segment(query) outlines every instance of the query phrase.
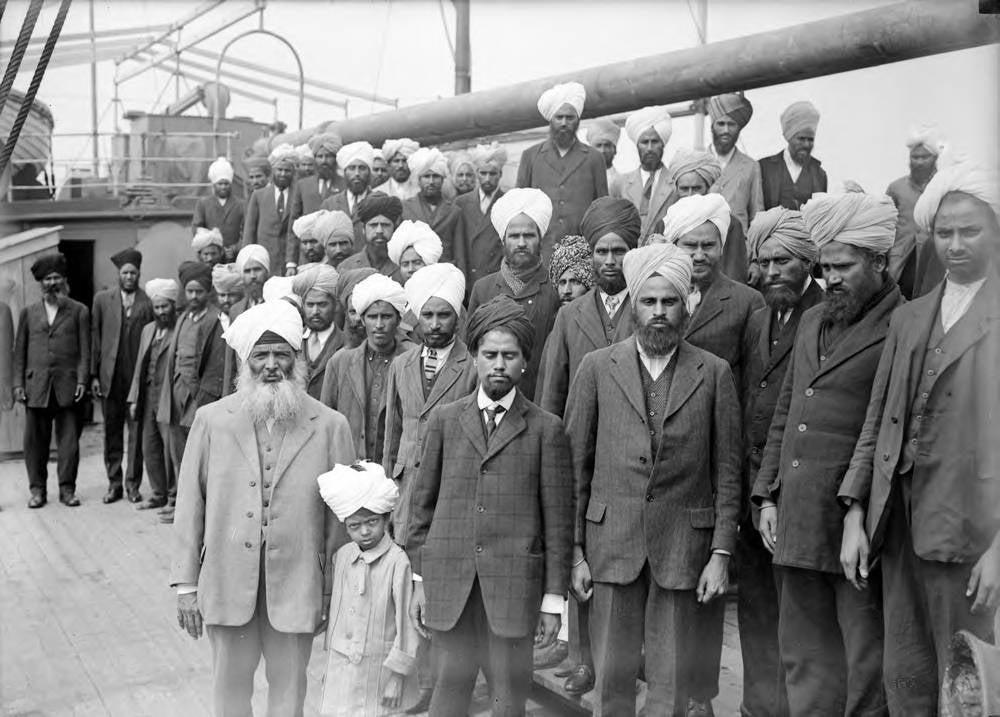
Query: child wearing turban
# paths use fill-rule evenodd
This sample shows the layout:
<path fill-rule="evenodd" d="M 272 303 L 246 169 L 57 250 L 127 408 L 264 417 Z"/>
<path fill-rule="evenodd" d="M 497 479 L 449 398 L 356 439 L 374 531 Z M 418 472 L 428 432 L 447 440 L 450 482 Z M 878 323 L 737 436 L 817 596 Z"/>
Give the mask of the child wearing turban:
<path fill-rule="evenodd" d="M 409 617 L 413 578 L 406 553 L 393 540 L 389 533 L 390 516 L 399 499 L 397 486 L 377 463 L 362 461 L 352 465 L 338 465 L 317 478 L 320 494 L 338 520 L 344 523 L 350 541 L 338 550 L 332 559 L 333 583 L 325 645 L 328 655 L 320 708 L 321 715 L 342 717 L 374 717 L 399 713 L 416 701 L 415 680 L 408 678 L 413 674 L 418 636 Z"/>

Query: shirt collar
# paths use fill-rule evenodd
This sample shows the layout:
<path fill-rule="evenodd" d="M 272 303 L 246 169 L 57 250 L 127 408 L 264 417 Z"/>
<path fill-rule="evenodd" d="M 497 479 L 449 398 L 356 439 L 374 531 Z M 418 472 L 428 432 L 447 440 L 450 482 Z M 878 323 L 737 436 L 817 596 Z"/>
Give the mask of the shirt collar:
<path fill-rule="evenodd" d="M 317 336 L 321 343 L 325 343 L 332 333 L 335 327 L 332 323 L 329 328 L 323 331 L 315 331 L 311 329 L 306 329 L 302 337 L 308 340 L 314 335 Z"/>
<path fill-rule="evenodd" d="M 714 143 L 711 142 L 709 150 L 719 161 L 724 168 L 729 164 L 735 155 L 737 149 L 735 143 L 728 153 L 724 155 L 720 155 L 715 147 Z"/>
<path fill-rule="evenodd" d="M 387 531 L 378 543 L 373 547 L 367 550 L 361 550 L 357 543 L 352 543 L 354 553 L 351 562 L 356 562 L 360 559 L 369 565 L 380 558 L 387 553 L 393 542 Z"/>
<path fill-rule="evenodd" d="M 986 277 L 968 284 L 960 284 L 949 279 L 946 275 L 944 291 L 944 296 L 959 296 L 972 295 L 976 294 L 986 281 Z"/>
<path fill-rule="evenodd" d="M 483 191 L 481 187 L 478 190 L 480 199 L 480 203 L 487 200 L 492 200 L 496 193 L 496 189 L 492 194 L 487 194 Z"/>
<path fill-rule="evenodd" d="M 796 161 L 792 156 L 787 146 L 783 151 L 783 158 L 786 164 L 793 165 L 797 167 L 802 167 L 803 165 Z"/>
<path fill-rule="evenodd" d="M 608 299 L 613 297 L 617 299 L 619 303 L 618 306 L 624 305 L 628 292 L 628 287 L 613 295 L 609 295 L 602 290 L 598 289 L 600 300 L 605 304 L 607 303 Z"/>
<path fill-rule="evenodd" d="M 513 403 L 516 393 L 516 388 L 512 388 L 506 395 L 495 401 L 487 396 L 481 384 L 480 385 L 477 392 L 477 403 L 480 411 L 498 404 L 504 408 L 505 412 L 509 412 Z"/>
<path fill-rule="evenodd" d="M 638 352 L 641 359 L 647 364 L 654 362 L 662 362 L 664 366 L 672 359 L 677 350 L 676 345 L 666 356 L 656 357 L 648 355 L 637 337 L 636 338 L 636 343 Z"/>
<path fill-rule="evenodd" d="M 445 347 L 436 349 L 438 361 L 443 364 L 447 359 L 455 345 L 456 339 L 454 339 Z M 421 353 L 421 358 L 427 358 L 429 346 L 423 345 Z"/>
<path fill-rule="evenodd" d="M 281 193 L 287 191 L 287 188 L 285 189 L 278 188 L 277 185 L 272 183 L 274 191 L 274 196 L 276 203 Z"/>
<path fill-rule="evenodd" d="M 640 176 L 643 186 L 644 186 L 650 176 L 651 173 L 640 166 L 639 168 Z M 654 178 L 654 185 L 656 184 L 663 168 L 662 162 L 652 174 Z"/>

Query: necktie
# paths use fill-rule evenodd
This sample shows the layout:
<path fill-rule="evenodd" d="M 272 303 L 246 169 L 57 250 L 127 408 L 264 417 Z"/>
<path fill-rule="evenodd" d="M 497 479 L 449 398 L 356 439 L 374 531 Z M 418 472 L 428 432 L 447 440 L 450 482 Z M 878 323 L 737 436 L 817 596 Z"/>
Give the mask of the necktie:
<path fill-rule="evenodd" d="M 489 213 L 489 209 L 491 198 L 487 195 L 483 195 L 481 201 L 481 211 L 484 216 L 487 216 Z"/>
<path fill-rule="evenodd" d="M 700 304 L 702 297 L 700 290 L 695 289 L 689 294 L 687 302 L 688 312 L 692 316 Z"/>
<path fill-rule="evenodd" d="M 130 317 L 134 301 L 134 294 L 126 294 L 123 299 L 123 303 L 124 313 L 126 318 Z"/>
<path fill-rule="evenodd" d="M 323 179 L 319 179 L 319 193 L 321 197 L 325 198 L 327 190 L 327 180 Z"/>
<path fill-rule="evenodd" d="M 428 348 L 426 356 L 424 358 L 424 373 L 425 379 L 429 382 L 433 380 L 436 374 L 438 363 L 437 349 L 432 348 Z"/>
<path fill-rule="evenodd" d="M 655 174 L 651 172 L 647 180 L 644 185 L 642 198 L 640 204 L 639 210 L 641 215 L 647 214 L 651 196 Z"/>
<path fill-rule="evenodd" d="M 280 190 L 279 193 L 277 205 L 277 211 L 279 215 L 283 215 L 285 208 L 285 194 L 284 190 Z"/>
<path fill-rule="evenodd" d="M 320 342 L 320 338 L 318 333 L 314 332 L 310 335 L 309 348 L 310 359 L 314 359 L 319 356 L 322 349 Z"/>
<path fill-rule="evenodd" d="M 497 405 L 485 409 L 487 416 L 486 429 L 487 439 L 489 439 L 497 429 L 496 417 L 500 414 L 504 413 L 506 409 L 501 405 L 497 404 Z"/>
<path fill-rule="evenodd" d="M 609 318 L 613 318 L 615 316 L 617 309 L 619 305 L 619 299 L 615 296 L 608 296 L 605 305 Z"/>

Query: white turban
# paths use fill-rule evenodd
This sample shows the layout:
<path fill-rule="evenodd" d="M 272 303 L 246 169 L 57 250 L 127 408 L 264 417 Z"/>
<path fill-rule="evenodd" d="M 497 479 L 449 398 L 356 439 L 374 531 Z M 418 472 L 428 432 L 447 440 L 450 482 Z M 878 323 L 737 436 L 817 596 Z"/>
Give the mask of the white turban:
<path fill-rule="evenodd" d="M 308 144 L 302 144 L 294 147 L 298 158 L 299 159 L 310 159 L 314 158 L 314 155 Z"/>
<path fill-rule="evenodd" d="M 292 279 L 291 287 L 293 292 L 304 299 L 309 291 L 316 290 L 328 294 L 332 299 L 336 299 L 339 275 L 335 268 L 327 264 L 314 264 L 303 271 L 303 267 L 299 267 L 299 271 Z"/>
<path fill-rule="evenodd" d="M 266 248 L 259 244 L 248 244 L 239 251 L 235 259 L 236 270 L 242 275 L 243 271 L 249 263 L 256 263 L 262 266 L 269 272 L 270 270 L 270 257 Z"/>
<path fill-rule="evenodd" d="M 414 140 L 407 138 L 394 139 L 386 140 L 381 149 L 382 156 L 387 163 L 398 153 L 402 153 L 405 157 L 409 157 L 419 149 L 420 145 Z"/>
<path fill-rule="evenodd" d="M 222 293 L 228 294 L 238 289 L 242 292 L 242 278 L 241 273 L 237 271 L 234 264 L 223 264 L 219 263 L 212 267 L 212 285 L 217 294 Z"/>
<path fill-rule="evenodd" d="M 379 515 L 391 513 L 399 499 L 398 489 L 394 481 L 387 477 L 382 467 L 377 463 L 369 461 L 361 461 L 351 466 L 338 464 L 330 471 L 317 477 L 320 496 L 341 522 L 363 509 Z"/>
<path fill-rule="evenodd" d="M 334 235 L 342 235 L 353 240 L 354 236 L 354 229 L 352 221 L 345 213 L 339 210 L 321 210 L 301 216 L 293 222 L 292 228 L 294 235 L 300 239 L 313 238 L 325 245 Z"/>
<path fill-rule="evenodd" d="M 301 308 L 302 302 L 301 298 L 293 290 L 294 277 L 277 276 L 273 276 L 266 280 L 262 288 L 262 297 L 265 302 L 274 301 L 282 299 L 288 299 L 292 301 Z"/>
<path fill-rule="evenodd" d="M 222 248 L 223 244 L 223 238 L 219 228 L 214 228 L 210 229 L 203 227 L 198 227 L 196 230 L 192 240 L 192 247 L 195 252 L 199 252 L 203 249 L 210 245 L 215 244 Z"/>
<path fill-rule="evenodd" d="M 495 141 L 488 145 L 479 144 L 470 153 L 475 167 L 478 168 L 491 164 L 502 170 L 508 159 L 507 149 Z"/>
<path fill-rule="evenodd" d="M 817 192 L 801 209 L 803 220 L 813 240 L 819 249 L 832 241 L 836 241 L 883 254 L 889 251 L 894 242 L 898 211 L 890 197 L 853 192 L 836 195 Z"/>
<path fill-rule="evenodd" d="M 916 202 L 913 214 L 915 223 L 924 232 L 930 232 L 941 201 L 949 192 L 962 192 L 988 204 L 1000 222 L 1000 183 L 996 173 L 970 161 L 966 158 L 959 159 L 938 169 Z"/>
<path fill-rule="evenodd" d="M 387 248 L 388 255 L 391 261 L 398 265 L 401 257 L 408 247 L 412 247 L 427 265 L 434 264 L 438 262 L 443 252 L 443 246 L 440 238 L 425 222 L 419 221 L 404 220 L 396 229 L 388 243 Z"/>
<path fill-rule="evenodd" d="M 533 188 L 513 188 L 494 202 L 490 215 L 492 223 L 502 241 L 505 235 L 508 224 L 518 215 L 523 213 L 535 222 L 538 227 L 540 234 L 545 235 L 551 220 L 553 209 L 551 200 L 542 190 Z"/>
<path fill-rule="evenodd" d="M 167 299 L 176 303 L 179 293 L 179 285 L 177 281 L 173 279 L 168 279 L 154 278 L 146 282 L 144 290 L 151 301 L 155 301 L 159 298 Z"/>
<path fill-rule="evenodd" d="M 569 82 L 556 85 L 544 91 L 541 95 L 537 103 L 538 110 L 548 122 L 564 104 L 569 104 L 579 117 L 582 113 L 586 97 L 586 92 L 584 86 L 577 82 Z"/>
<path fill-rule="evenodd" d="M 707 222 L 713 223 L 719 231 L 721 243 L 724 247 L 731 220 L 731 210 L 725 199 L 719 194 L 710 193 L 705 195 L 694 195 L 681 198 L 668 209 L 664 219 L 663 236 L 667 242 L 675 243 L 684 235 Z"/>
<path fill-rule="evenodd" d="M 284 164 L 289 164 L 293 169 L 298 160 L 298 154 L 295 149 L 291 144 L 285 143 L 279 145 L 272 150 L 268 157 L 268 161 L 273 169 Z"/>
<path fill-rule="evenodd" d="M 230 162 L 224 157 L 219 156 L 215 161 L 211 163 L 208 169 L 208 177 L 210 182 L 214 184 L 222 180 L 232 181 L 234 175 L 234 171 Z"/>
<path fill-rule="evenodd" d="M 927 151 L 939 157 L 946 148 L 946 143 L 938 128 L 930 125 L 922 125 L 912 129 L 906 141 L 907 148 L 911 150 L 919 146 L 923 146 Z"/>
<path fill-rule="evenodd" d="M 457 315 L 461 312 L 465 291 L 466 281 L 463 272 L 451 263 L 437 263 L 418 269 L 410 278 L 404 287 L 405 293 L 410 310 L 418 316 L 424 305 L 430 298 L 437 297 L 442 299 L 452 306 Z"/>
<path fill-rule="evenodd" d="M 665 243 L 653 243 L 627 252 L 624 257 L 622 268 L 631 301 L 635 305 L 640 289 L 647 280 L 654 275 L 660 275 L 668 281 L 682 299 L 686 300 L 691 290 L 692 260 L 687 252 L 673 244 Z"/>
<path fill-rule="evenodd" d="M 412 175 L 418 178 L 427 173 L 434 173 L 443 177 L 448 175 L 448 166 L 447 159 L 439 149 L 433 148 L 421 147 L 406 159 Z"/>
<path fill-rule="evenodd" d="M 362 315 L 370 306 L 378 301 L 385 301 L 394 307 L 401 316 L 405 312 L 406 298 L 402 285 L 379 272 L 365 278 L 354 287 L 351 299 L 351 303 L 358 314 Z"/>
<path fill-rule="evenodd" d="M 626 121 L 625 126 L 626 133 L 633 142 L 637 142 L 640 136 L 648 130 L 653 129 L 666 146 L 672 134 L 672 121 L 667 106 L 653 106 L 644 108 L 632 113 Z"/>
<path fill-rule="evenodd" d="M 362 141 L 356 141 L 343 146 L 337 153 L 336 160 L 338 167 L 344 168 L 357 161 L 361 162 L 371 169 L 374 161 L 374 149 L 368 142 Z"/>
<path fill-rule="evenodd" d="M 799 101 L 788 106 L 781 114 L 780 120 L 783 136 L 789 142 L 796 134 L 808 130 L 815 134 L 817 129 L 820 116 L 818 111 L 814 105 L 807 101 Z"/>
<path fill-rule="evenodd" d="M 284 340 L 297 352 L 301 349 L 304 329 L 302 319 L 298 310 L 285 300 L 263 302 L 254 306 L 239 314 L 224 333 L 223 338 L 243 362 L 247 359 L 256 343 L 265 332 L 275 333 Z"/>

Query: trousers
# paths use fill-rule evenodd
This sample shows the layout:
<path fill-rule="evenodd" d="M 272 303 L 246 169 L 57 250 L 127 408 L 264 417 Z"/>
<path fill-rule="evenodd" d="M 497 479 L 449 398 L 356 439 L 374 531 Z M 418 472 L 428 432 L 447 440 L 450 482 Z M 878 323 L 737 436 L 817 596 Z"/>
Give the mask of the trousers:
<path fill-rule="evenodd" d="M 142 477 L 142 445 L 138 439 L 136 422 L 130 417 L 126 401 L 128 387 L 116 369 L 108 394 L 102 401 L 102 410 L 104 421 L 104 460 L 110 488 L 121 488 L 124 480 L 125 487 L 131 492 L 139 490 Z M 127 450 L 127 462 L 123 477 L 123 453 Z M 128 437 L 126 446 L 125 437 L 126 426 Z"/>
<path fill-rule="evenodd" d="M 31 493 L 47 494 L 47 468 L 54 424 L 57 447 L 57 471 L 60 493 L 75 491 L 79 464 L 79 440 L 82 424 L 79 405 L 75 404 L 68 406 L 59 406 L 54 395 L 50 394 L 48 405 L 43 408 L 27 408 L 23 444 L 26 468 Z"/>
<path fill-rule="evenodd" d="M 156 418 L 156 397 L 147 393 L 144 399 L 143 411 L 139 431 L 141 435 L 142 454 L 148 476 L 152 499 L 161 502 L 175 499 L 177 472 L 169 450 L 170 428 L 167 424 L 159 423 Z"/>

